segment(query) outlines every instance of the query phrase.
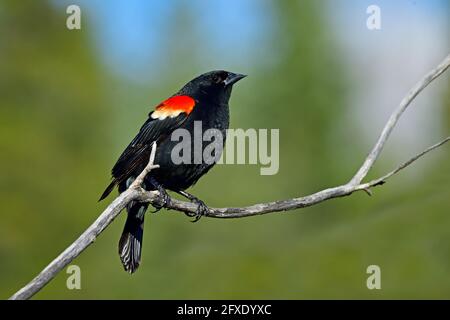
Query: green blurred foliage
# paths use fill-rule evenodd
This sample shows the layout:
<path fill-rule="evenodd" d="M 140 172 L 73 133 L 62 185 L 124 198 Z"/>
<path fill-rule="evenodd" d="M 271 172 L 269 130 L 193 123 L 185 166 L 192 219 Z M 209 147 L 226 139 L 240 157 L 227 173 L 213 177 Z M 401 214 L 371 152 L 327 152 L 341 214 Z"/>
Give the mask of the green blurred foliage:
<path fill-rule="evenodd" d="M 37 295 L 36 299 L 153 298 L 450 298 L 450 281 L 447 275 L 450 268 L 449 195 L 450 185 L 448 151 L 444 148 L 424 160 L 423 172 L 413 180 L 408 175 L 414 167 L 400 174 L 370 197 L 362 193 L 294 212 L 233 220 L 204 219 L 193 225 L 183 214 L 166 211 L 148 215 L 145 228 L 143 263 L 138 272 L 131 276 L 123 271 L 116 252 L 124 217 L 120 217 L 75 262 L 82 269 L 82 290 L 68 290 L 65 285 L 67 275 L 63 272 Z M 153 104 L 175 91 L 174 85 L 203 71 L 197 51 L 190 46 L 173 48 L 171 60 L 177 67 L 156 86 L 144 87 L 115 78 L 102 69 L 85 32 L 70 32 L 65 29 L 65 13 L 43 2 L 29 1 L 8 1 L 1 4 L 0 75 L 0 168 L 0 202 L 2 206 L 0 229 L 0 296 L 6 298 L 29 280 L 83 231 L 108 204 L 95 202 L 108 180 L 109 169 L 122 149 L 134 135 Z M 237 206 L 307 194 L 345 181 L 355 170 L 370 146 L 357 140 L 351 119 L 344 118 L 352 84 L 348 79 L 338 49 L 317 1 L 298 2 L 274 2 L 278 33 L 271 54 L 276 62 L 269 66 L 257 65 L 247 72 L 252 75 L 236 87 L 231 104 L 231 126 L 235 128 L 280 128 L 280 172 L 274 176 L 260 176 L 258 166 L 224 165 L 217 167 L 190 190 L 212 206 Z M 375 263 L 382 268 L 382 291 L 371 291 L 366 288 L 366 267 Z M 181 29 L 188 35 L 190 18 L 180 5 L 180 24 L 172 24 L 170 37 L 177 38 Z M 450 94 L 448 90 L 442 121 L 449 130 Z M 345 131 L 336 124 L 345 122 Z"/>

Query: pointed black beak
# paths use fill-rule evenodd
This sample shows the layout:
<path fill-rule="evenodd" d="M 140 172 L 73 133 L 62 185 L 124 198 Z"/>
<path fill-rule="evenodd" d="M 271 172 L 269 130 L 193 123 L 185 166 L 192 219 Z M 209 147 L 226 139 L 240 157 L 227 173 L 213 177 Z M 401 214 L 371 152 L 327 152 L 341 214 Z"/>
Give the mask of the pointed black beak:
<path fill-rule="evenodd" d="M 246 77 L 246 75 L 233 73 L 229 72 L 228 76 L 227 77 L 224 82 L 225 86 L 233 85 L 233 84 Z"/>

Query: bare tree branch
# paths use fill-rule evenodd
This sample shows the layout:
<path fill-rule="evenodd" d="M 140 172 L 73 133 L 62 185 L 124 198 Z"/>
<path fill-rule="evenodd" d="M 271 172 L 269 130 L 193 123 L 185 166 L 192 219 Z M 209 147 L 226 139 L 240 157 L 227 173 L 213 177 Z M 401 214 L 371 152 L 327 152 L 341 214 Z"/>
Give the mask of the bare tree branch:
<path fill-rule="evenodd" d="M 358 171 L 349 183 L 353 185 L 359 184 L 365 177 L 377 159 L 385 145 L 387 140 L 398 121 L 401 116 L 410 104 L 419 93 L 435 79 L 443 73 L 450 65 L 450 53 L 439 65 L 424 76 L 422 80 L 417 83 L 402 100 L 397 108 L 390 117 L 375 145 Z"/>
<path fill-rule="evenodd" d="M 450 136 L 421 152 L 402 164 L 392 171 L 382 177 L 373 180 L 367 183 L 354 185 L 348 184 L 326 189 L 310 195 L 302 197 L 278 201 L 256 204 L 251 206 L 235 208 L 209 208 L 205 216 L 216 218 L 240 218 L 282 211 L 287 211 L 311 206 L 330 199 L 347 196 L 356 191 L 365 191 L 371 195 L 370 188 L 384 184 L 389 178 L 408 166 L 429 152 L 441 146 L 450 140 Z M 171 203 L 166 208 L 184 212 L 195 213 L 198 205 L 191 203 L 172 199 Z M 159 194 L 146 192 L 141 190 L 137 190 L 139 201 L 148 202 L 152 202 L 159 201 Z"/>
<path fill-rule="evenodd" d="M 421 152 L 382 177 L 365 183 L 361 183 L 379 156 L 398 120 L 414 98 L 429 84 L 446 70 L 450 65 L 450 54 L 441 63 L 416 84 L 402 100 L 400 104 L 390 117 L 375 145 L 353 178 L 346 184 L 326 189 L 304 197 L 257 204 L 251 206 L 236 208 L 209 208 L 205 215 L 209 217 L 220 218 L 239 218 L 297 209 L 314 205 L 330 199 L 347 196 L 357 191 L 364 191 L 371 195 L 370 188 L 384 184 L 388 179 L 429 152 L 441 146 L 450 140 L 450 136 Z M 121 193 L 102 213 L 92 225 L 74 242 L 55 259 L 34 279 L 10 298 L 14 300 L 19 299 L 28 299 L 40 290 L 94 241 L 131 201 L 149 202 L 158 205 L 162 205 L 162 199 L 157 191 L 146 191 L 140 187 L 146 175 L 153 169 L 159 167 L 154 163 L 156 148 L 156 143 L 152 147 L 149 163 L 146 167 L 125 192 Z M 195 213 L 197 209 L 197 204 L 172 199 L 170 204 L 166 208 L 184 212 Z"/>
<path fill-rule="evenodd" d="M 152 147 L 149 163 L 127 190 L 114 200 L 102 213 L 88 229 L 81 234 L 78 239 L 74 242 L 56 258 L 37 276 L 29 283 L 10 298 L 10 300 L 23 300 L 28 299 L 43 288 L 49 282 L 66 266 L 72 261 L 91 244 L 95 241 L 98 236 L 120 213 L 126 206 L 129 203 L 137 198 L 137 195 L 144 191 L 140 186 L 144 178 L 153 168 L 159 167 L 153 164 L 156 148 L 156 142 Z M 158 195 L 158 192 L 147 192 L 145 193 Z"/>

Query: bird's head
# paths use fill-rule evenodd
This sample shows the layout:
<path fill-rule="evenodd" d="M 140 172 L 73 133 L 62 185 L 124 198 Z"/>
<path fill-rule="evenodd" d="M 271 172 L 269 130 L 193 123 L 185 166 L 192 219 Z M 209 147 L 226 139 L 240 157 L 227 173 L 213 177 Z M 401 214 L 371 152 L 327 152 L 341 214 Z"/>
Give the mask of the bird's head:
<path fill-rule="evenodd" d="M 228 102 L 233 85 L 240 80 L 247 76 L 245 75 L 222 70 L 218 70 L 205 73 L 195 78 L 186 84 L 180 91 L 181 94 L 186 94 L 192 97 L 197 98 L 205 97 L 212 99 L 219 99 L 224 102 Z"/>

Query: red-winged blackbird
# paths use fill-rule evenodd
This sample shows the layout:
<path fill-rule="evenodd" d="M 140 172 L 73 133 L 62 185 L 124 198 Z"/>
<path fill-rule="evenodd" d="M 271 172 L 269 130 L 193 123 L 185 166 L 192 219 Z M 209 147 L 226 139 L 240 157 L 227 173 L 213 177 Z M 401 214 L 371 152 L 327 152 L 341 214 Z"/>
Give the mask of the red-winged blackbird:
<path fill-rule="evenodd" d="M 118 159 L 112 170 L 112 176 L 113 180 L 101 196 L 100 200 L 105 199 L 117 184 L 119 192 L 125 191 L 147 164 L 153 142 L 157 143 L 155 162 L 160 168 L 152 170 L 145 179 L 143 186 L 146 190 L 158 190 L 164 199 L 163 203 L 167 204 L 170 199 L 165 189 L 176 192 L 198 204 L 196 220 L 204 213 L 207 208 L 203 202 L 184 190 L 196 183 L 198 179 L 210 170 L 214 163 L 202 161 L 192 161 L 188 163 L 175 164 L 172 160 L 171 155 L 173 147 L 180 142 L 174 141 L 170 138 L 173 131 L 179 128 L 183 128 L 189 131 L 192 138 L 194 129 L 194 121 L 201 121 L 202 130 L 217 129 L 222 133 L 224 144 L 229 123 L 229 108 L 228 103 L 231 93 L 233 84 L 246 76 L 224 71 L 213 71 L 201 75 L 187 83 L 180 91 L 157 106 L 154 111 L 150 112 L 148 119 L 141 128 L 139 132 Z M 140 263 L 141 257 L 144 217 L 148 204 L 144 203 L 132 202 L 127 207 L 128 217 L 119 244 L 119 255 L 125 270 L 131 273 L 135 272 Z M 195 157 L 194 153 L 196 148 L 191 148 L 191 160 Z"/>

